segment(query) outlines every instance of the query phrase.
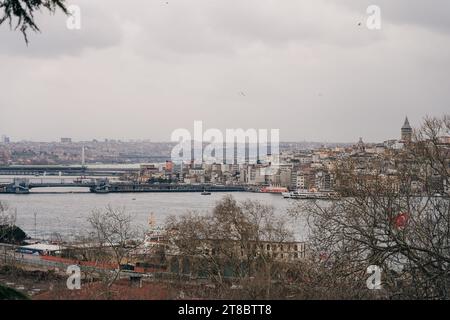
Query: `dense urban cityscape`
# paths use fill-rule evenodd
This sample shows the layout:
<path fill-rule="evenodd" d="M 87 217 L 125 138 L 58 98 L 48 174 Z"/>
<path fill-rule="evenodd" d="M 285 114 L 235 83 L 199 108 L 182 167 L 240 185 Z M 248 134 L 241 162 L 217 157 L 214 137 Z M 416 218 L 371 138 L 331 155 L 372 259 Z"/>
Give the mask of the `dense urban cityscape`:
<path fill-rule="evenodd" d="M 70 265 L 78 265 L 86 273 L 84 279 L 101 277 L 108 287 L 125 277 L 137 282 L 140 289 L 145 284 L 158 290 L 159 298 L 175 298 L 163 283 L 181 276 L 186 278 L 174 287 L 181 285 L 190 297 L 252 296 L 259 285 L 247 287 L 243 290 L 199 291 L 193 287 L 201 283 L 212 285 L 216 268 L 224 268 L 223 275 L 229 281 L 236 281 L 239 273 L 234 263 L 249 263 L 249 271 L 244 273 L 242 281 L 256 272 L 258 256 L 266 255 L 283 285 L 273 287 L 285 292 L 271 293 L 276 295 L 297 292 L 286 288 L 299 264 L 314 258 L 312 242 L 300 241 L 298 231 L 289 231 L 284 224 L 294 216 L 302 215 L 315 209 L 302 201 L 322 201 L 345 205 L 348 199 L 374 196 L 364 193 L 375 187 L 377 191 L 376 197 L 393 197 L 394 207 L 403 207 L 402 201 L 396 194 L 408 194 L 413 204 L 419 199 L 439 199 L 431 201 L 433 214 L 449 200 L 450 140 L 447 116 L 442 119 L 426 119 L 422 128 L 415 132 L 406 118 L 399 131 L 399 138 L 377 143 L 365 143 L 361 137 L 355 144 L 322 145 L 301 143 L 282 143 L 279 156 L 271 154 L 259 155 L 254 164 L 248 160 L 238 164 L 236 154 L 232 163 L 196 163 L 193 158 L 190 162 L 176 164 L 169 159 L 169 149 L 174 147 L 173 143 L 127 142 L 110 141 L 100 142 L 72 142 L 68 137 L 57 143 L 13 142 L 5 137 L 0 145 L 3 156 L 0 171 L 0 178 L 13 181 L 0 183 L 0 193 L 27 194 L 42 197 L 46 193 L 35 192 L 35 188 L 75 187 L 70 193 L 78 188 L 87 187 L 94 193 L 158 193 L 171 200 L 169 193 L 196 193 L 206 196 L 216 193 L 236 193 L 269 194 L 290 202 L 291 218 L 287 218 L 261 203 L 244 201 L 239 203 L 231 196 L 224 197 L 214 204 L 213 216 L 169 216 L 165 222 L 151 212 L 148 216 L 148 227 L 141 242 L 132 226 L 133 222 L 123 209 L 107 206 L 105 211 L 94 211 L 87 219 L 93 228 L 103 234 L 100 239 L 88 234 L 68 235 L 57 231 L 37 234 L 35 212 L 34 237 L 29 237 L 22 229 L 3 226 L 2 241 L 14 246 L 10 247 L 4 244 L 4 260 L 51 271 Z M 210 234 L 196 219 L 218 223 L 218 228 L 242 227 L 227 210 L 245 215 L 238 219 L 262 219 L 255 227 L 267 235 L 261 236 L 239 234 L 237 238 L 228 234 Z M 49 290 L 41 284 L 39 288 L 28 289 L 28 294 L 36 297 L 69 298 L 63 289 L 41 295 L 40 290 Z M 400 212 L 392 216 L 394 228 L 404 229 L 410 221 L 409 213 Z M 420 158 L 417 153 L 436 158 L 438 166 L 415 161 Z M 424 141 L 426 148 L 422 150 L 419 132 L 430 133 L 427 129 L 435 134 Z M 10 209 L 1 201 L 2 218 L 7 222 Z M 241 253 L 233 258 L 215 260 L 217 254 Z M 100 288 L 91 288 L 81 294 L 88 298 Z M 157 277 L 156 282 L 142 282 L 145 276 Z M 197 224 L 196 236 L 192 234 L 190 224 Z M 121 237 L 124 247 L 116 247 L 117 237 Z M 428 154 L 428 148 L 437 148 L 438 153 Z M 160 160 L 152 163 L 136 162 L 137 160 Z M 47 183 L 47 179 L 62 179 L 61 182 Z M 218 214 L 223 216 L 216 222 L 214 216 Z M 128 298 L 138 298 L 131 291 Z M 294 219 L 290 223 L 302 225 Z M 107 250 L 99 256 L 98 250 Z M 98 247 L 106 244 L 106 249 Z"/>
<path fill-rule="evenodd" d="M 0 0 L 0 208 L 0 317 L 6 317 L 5 299 L 16 313 L 28 309 L 36 315 L 92 314 L 72 304 L 60 313 L 53 307 L 64 303 L 39 304 L 38 300 L 108 300 L 103 306 L 93 305 L 105 319 L 107 310 L 128 320 L 142 306 L 140 317 L 160 315 L 185 319 L 254 317 L 272 319 L 287 311 L 297 317 L 303 315 L 310 300 L 340 301 L 330 306 L 312 303 L 314 315 L 345 308 L 344 318 L 354 306 L 340 300 L 369 301 L 430 300 L 450 300 L 450 77 L 450 2 L 443 0 L 376 0 L 313 0 L 242 0 L 101 1 L 81 0 Z M 110 300 L 146 300 L 143 304 L 121 304 Z M 403 303 L 401 317 L 414 308 Z M 26 309 L 18 303 L 33 299 Z M 428 305 L 416 304 L 430 315 Z M 369 304 L 359 318 L 374 308 Z"/>
<path fill-rule="evenodd" d="M 279 159 L 275 169 L 268 172 L 268 168 L 273 166 L 274 160 L 272 155 L 265 155 L 252 164 L 248 163 L 238 164 L 236 158 L 233 163 L 216 163 L 210 164 L 189 162 L 182 164 L 174 164 L 170 159 L 170 153 L 175 143 L 130 142 L 112 141 L 72 142 L 70 138 L 63 138 L 57 143 L 19 142 L 13 143 L 5 135 L 0 146 L 0 163 L 2 167 L 0 174 L 10 174 L 20 170 L 20 166 L 30 166 L 29 170 L 37 176 L 47 174 L 44 167 L 54 165 L 77 165 L 81 166 L 119 164 L 134 164 L 134 168 L 130 168 L 119 176 L 119 180 L 137 183 L 166 184 L 194 184 L 234 185 L 258 187 L 267 187 L 253 190 L 277 193 L 300 190 L 333 191 L 335 180 L 333 173 L 336 161 L 351 159 L 357 161 L 359 171 L 363 172 L 366 164 L 375 159 L 399 152 L 412 141 L 412 128 L 407 117 L 400 131 L 399 138 L 377 143 L 365 143 L 361 137 L 355 144 L 337 144 L 325 145 L 317 143 L 281 143 Z M 448 192 L 448 187 L 443 179 L 436 178 L 435 187 L 437 193 Z M 386 163 L 381 174 L 386 175 L 396 175 L 395 163 Z M 450 136 L 440 136 L 442 145 L 450 145 Z M 57 173 L 65 172 L 63 167 L 56 168 Z"/>

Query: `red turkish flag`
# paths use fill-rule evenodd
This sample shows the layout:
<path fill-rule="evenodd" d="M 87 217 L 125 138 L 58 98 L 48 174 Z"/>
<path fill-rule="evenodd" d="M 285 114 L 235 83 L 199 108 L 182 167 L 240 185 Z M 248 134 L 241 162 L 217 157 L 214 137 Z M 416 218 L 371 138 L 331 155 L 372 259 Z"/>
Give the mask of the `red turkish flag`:
<path fill-rule="evenodd" d="M 408 221 L 409 217 L 408 213 L 404 212 L 405 213 L 401 213 L 395 217 L 394 223 L 397 228 L 400 229 L 405 227 Z"/>

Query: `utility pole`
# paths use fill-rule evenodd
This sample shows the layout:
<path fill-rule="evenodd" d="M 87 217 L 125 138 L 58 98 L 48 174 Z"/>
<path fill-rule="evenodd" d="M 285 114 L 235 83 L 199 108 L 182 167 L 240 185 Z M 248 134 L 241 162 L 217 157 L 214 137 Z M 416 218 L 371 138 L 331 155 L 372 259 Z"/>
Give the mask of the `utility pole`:
<path fill-rule="evenodd" d="M 34 212 L 34 227 L 35 241 L 37 238 L 37 212 Z"/>
<path fill-rule="evenodd" d="M 85 167 L 85 146 L 82 146 L 81 162 L 82 167 Z"/>

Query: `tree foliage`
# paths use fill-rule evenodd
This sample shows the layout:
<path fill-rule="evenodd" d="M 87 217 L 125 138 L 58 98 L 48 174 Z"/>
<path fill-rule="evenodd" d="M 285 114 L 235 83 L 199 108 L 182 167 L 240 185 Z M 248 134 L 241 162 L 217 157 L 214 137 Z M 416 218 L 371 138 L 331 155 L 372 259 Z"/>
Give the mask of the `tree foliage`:
<path fill-rule="evenodd" d="M 29 300 L 29 298 L 24 294 L 14 289 L 0 285 L 0 300 Z"/>
<path fill-rule="evenodd" d="M 27 32 L 30 30 L 37 32 L 40 30 L 35 21 L 35 14 L 43 9 L 48 11 L 53 14 L 59 9 L 68 15 L 68 12 L 65 4 L 65 0 L 0 0 L 0 25 L 7 21 L 8 21 L 11 29 L 20 30 L 22 33 L 27 44 L 28 42 Z M 1 11 L 3 11 L 3 15 L 1 15 Z"/>
<path fill-rule="evenodd" d="M 14 244 L 21 244 L 25 240 L 27 236 L 23 230 L 15 225 L 16 221 L 16 214 L 15 210 L 11 210 L 8 205 L 4 202 L 0 201 L 0 242 Z"/>
<path fill-rule="evenodd" d="M 20 228 L 16 226 L 2 225 L 0 225 L 0 242 L 2 243 L 17 244 L 21 244 L 27 237 L 26 233 Z"/>

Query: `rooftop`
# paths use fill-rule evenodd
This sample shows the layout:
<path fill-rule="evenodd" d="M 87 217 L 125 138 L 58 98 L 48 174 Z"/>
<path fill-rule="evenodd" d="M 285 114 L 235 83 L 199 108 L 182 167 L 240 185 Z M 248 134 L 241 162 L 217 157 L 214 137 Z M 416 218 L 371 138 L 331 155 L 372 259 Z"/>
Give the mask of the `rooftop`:
<path fill-rule="evenodd" d="M 55 251 L 59 251 L 63 248 L 62 247 L 57 245 L 41 244 L 31 244 L 33 245 L 28 245 L 22 246 L 19 248 L 35 251 L 46 251 L 50 252 Z"/>
<path fill-rule="evenodd" d="M 408 117 L 405 118 L 404 126 L 403 124 L 402 129 L 412 129 L 412 128 L 409 123 Z"/>

